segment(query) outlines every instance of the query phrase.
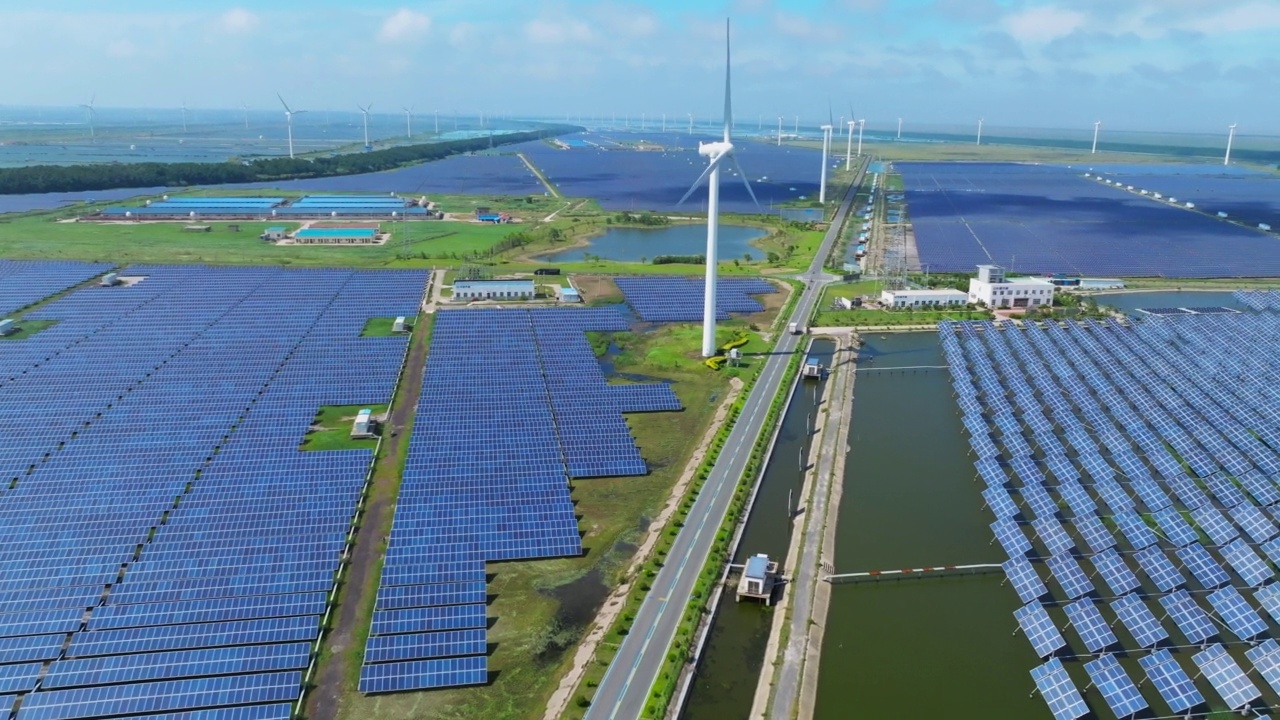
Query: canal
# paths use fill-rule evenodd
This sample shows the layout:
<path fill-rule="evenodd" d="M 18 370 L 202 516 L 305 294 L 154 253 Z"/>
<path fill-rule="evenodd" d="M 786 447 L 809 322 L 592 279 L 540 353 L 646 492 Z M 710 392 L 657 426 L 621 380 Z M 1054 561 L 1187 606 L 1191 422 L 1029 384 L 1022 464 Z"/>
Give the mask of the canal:
<path fill-rule="evenodd" d="M 1035 660 L 1023 637 L 1012 635 L 1018 599 L 999 574 L 833 586 L 823 648 L 815 715 L 816 719 L 936 717 L 1047 718 L 1042 700 L 1028 696 L 1034 686 L 1028 673 Z M 845 572 L 1004 561 L 1000 547 L 990 545 L 987 517 L 945 369 L 882 371 L 886 368 L 945 364 L 935 333 L 864 335 L 855 390 L 850 446 L 838 519 L 836 570 Z"/>
<path fill-rule="evenodd" d="M 726 589 L 722 596 L 682 717 L 686 720 L 722 720 L 747 717 L 750 711 L 773 619 L 773 609 L 754 602 L 737 603 L 733 589 Z M 790 541 L 791 523 L 787 513 L 788 497 L 799 498 L 801 488 L 800 457 L 808 455 L 814 418 L 827 399 L 823 396 L 827 382 L 802 381 L 797 386 L 779 432 L 772 457 L 764 472 L 752 511 L 746 523 L 738 550 L 731 562 L 743 563 L 748 556 L 763 552 L 780 562 L 780 572 L 786 574 L 785 559 Z M 830 365 L 835 343 L 828 340 L 815 340 L 810 353 L 826 366 Z"/>

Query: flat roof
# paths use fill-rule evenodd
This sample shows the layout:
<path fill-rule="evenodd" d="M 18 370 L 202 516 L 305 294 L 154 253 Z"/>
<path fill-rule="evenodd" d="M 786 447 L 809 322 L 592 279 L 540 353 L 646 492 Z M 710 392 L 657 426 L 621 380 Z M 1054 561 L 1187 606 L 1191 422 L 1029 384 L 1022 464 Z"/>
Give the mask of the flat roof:
<path fill-rule="evenodd" d="M 749 558 L 746 563 L 744 574 L 749 578 L 763 580 L 766 578 L 768 562 L 768 557 L 764 555 L 756 555 Z"/>
<path fill-rule="evenodd" d="M 506 288 L 533 289 L 533 280 L 529 279 L 512 279 L 510 280 L 458 280 L 454 282 L 454 289 L 483 289 Z"/>
<path fill-rule="evenodd" d="M 377 230 L 370 228 L 307 228 L 309 229 L 298 230 L 295 234 L 295 238 L 342 238 L 346 237 L 367 238 L 373 238 Z"/>

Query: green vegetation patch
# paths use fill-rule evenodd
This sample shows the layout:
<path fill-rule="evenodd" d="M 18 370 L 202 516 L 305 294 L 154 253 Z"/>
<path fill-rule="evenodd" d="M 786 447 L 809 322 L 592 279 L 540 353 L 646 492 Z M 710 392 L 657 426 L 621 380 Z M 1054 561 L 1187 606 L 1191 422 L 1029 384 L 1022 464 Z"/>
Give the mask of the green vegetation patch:
<path fill-rule="evenodd" d="M 363 337 L 387 337 L 402 334 L 391 331 L 395 323 L 395 318 L 385 317 L 375 317 L 368 320 L 363 329 L 361 335 Z M 416 318 L 410 317 L 406 317 L 406 330 L 411 330 L 414 322 Z"/>
<path fill-rule="evenodd" d="M 377 439 L 352 439 L 350 435 L 353 423 L 358 412 L 362 409 L 370 409 L 375 417 L 385 414 L 388 408 L 388 404 L 372 404 L 368 405 L 338 406 L 324 406 L 318 409 L 315 418 L 299 449 L 306 451 L 325 451 L 359 449 L 374 449 L 377 445 Z"/>
<path fill-rule="evenodd" d="M 9 335 L 0 336 L 0 341 L 12 341 L 23 340 L 32 336 L 58 323 L 58 320 L 19 320 L 14 321 L 19 328 L 18 331 Z"/>

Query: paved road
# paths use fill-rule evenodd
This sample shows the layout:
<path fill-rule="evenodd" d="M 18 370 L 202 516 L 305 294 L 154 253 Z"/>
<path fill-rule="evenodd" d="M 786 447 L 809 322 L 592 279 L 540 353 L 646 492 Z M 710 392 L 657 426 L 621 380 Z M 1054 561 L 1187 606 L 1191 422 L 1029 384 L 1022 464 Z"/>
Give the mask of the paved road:
<path fill-rule="evenodd" d="M 729 437 L 639 611 L 631 630 L 602 680 L 586 716 L 587 720 L 632 720 L 640 716 L 673 639 L 680 620 L 747 463 L 771 403 L 781 385 L 787 364 L 803 337 L 783 333 L 749 395 Z M 789 321 L 805 325 L 825 285 L 833 279 L 823 271 L 823 262 L 834 246 L 865 169 L 865 165 L 845 196 L 810 267 L 799 277 L 806 285 Z"/>

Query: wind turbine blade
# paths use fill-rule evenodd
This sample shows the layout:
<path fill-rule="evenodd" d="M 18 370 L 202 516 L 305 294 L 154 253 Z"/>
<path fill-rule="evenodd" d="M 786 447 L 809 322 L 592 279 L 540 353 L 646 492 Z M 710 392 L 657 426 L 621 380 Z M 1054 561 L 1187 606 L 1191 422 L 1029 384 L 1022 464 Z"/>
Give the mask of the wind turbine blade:
<path fill-rule="evenodd" d="M 831 125 L 834 129 L 835 123 L 834 125 L 834 120 L 832 104 L 829 98 L 829 118 L 828 125 Z"/>
<path fill-rule="evenodd" d="M 742 180 L 749 194 L 757 208 L 761 207 L 758 200 L 745 173 L 742 170 L 736 159 L 736 156 L 730 155 L 730 160 L 734 168 Z"/>
<path fill-rule="evenodd" d="M 731 97 L 731 77 L 730 73 L 731 67 L 730 56 L 730 21 L 726 17 L 726 72 L 725 91 L 724 114 L 724 130 L 723 139 L 726 143 L 730 141 L 730 135 L 732 120 Z"/>
<path fill-rule="evenodd" d="M 279 93 L 277 93 L 277 96 L 287 113 L 292 113 L 292 111 Z"/>
<path fill-rule="evenodd" d="M 724 156 L 722 155 L 711 162 L 680 200 L 676 205 L 682 205 L 699 187 L 703 182 L 720 163 Z"/>

